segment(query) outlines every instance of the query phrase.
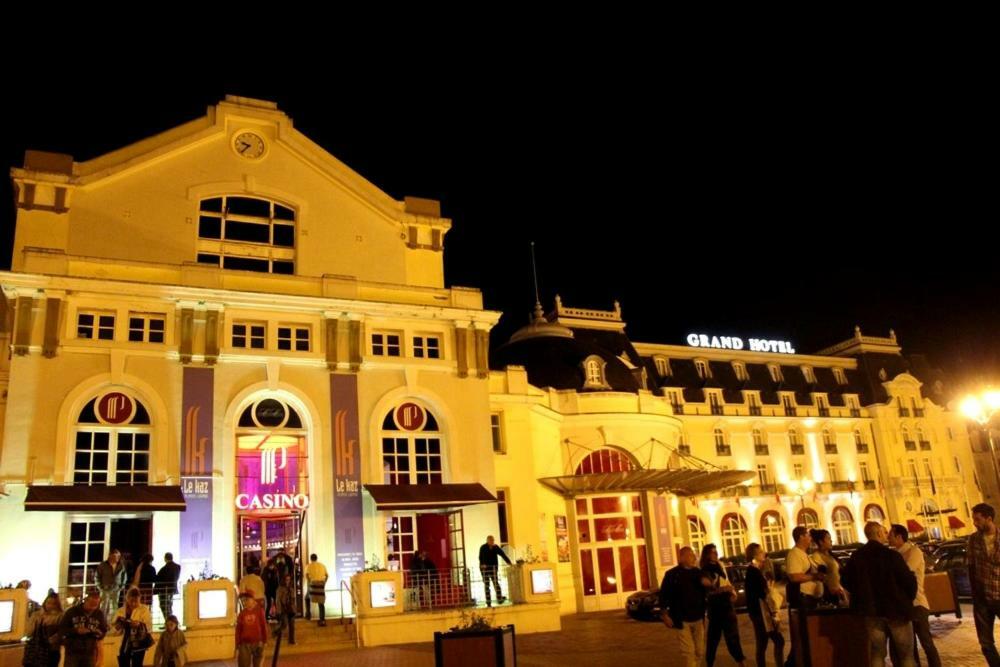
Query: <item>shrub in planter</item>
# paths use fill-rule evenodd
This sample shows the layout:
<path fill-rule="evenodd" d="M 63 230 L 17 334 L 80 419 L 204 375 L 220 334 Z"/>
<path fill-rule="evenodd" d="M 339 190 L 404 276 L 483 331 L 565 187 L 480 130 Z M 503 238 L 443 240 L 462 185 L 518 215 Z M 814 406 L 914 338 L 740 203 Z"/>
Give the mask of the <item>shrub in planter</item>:
<path fill-rule="evenodd" d="M 513 624 L 495 628 L 487 618 L 474 612 L 470 615 L 462 614 L 462 622 L 446 633 L 434 632 L 435 656 L 436 667 L 466 667 L 470 665 L 485 667 L 516 667 L 515 633 Z"/>

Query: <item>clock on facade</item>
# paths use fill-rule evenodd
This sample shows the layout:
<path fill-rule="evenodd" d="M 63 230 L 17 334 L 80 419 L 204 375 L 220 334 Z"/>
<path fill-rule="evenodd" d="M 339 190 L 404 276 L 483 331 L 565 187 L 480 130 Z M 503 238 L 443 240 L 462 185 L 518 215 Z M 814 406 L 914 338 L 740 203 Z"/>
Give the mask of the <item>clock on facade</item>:
<path fill-rule="evenodd" d="M 236 152 L 243 157 L 250 159 L 258 159 L 265 153 L 265 144 L 263 138 L 252 132 L 241 132 L 235 136 L 233 143 L 233 147 Z"/>

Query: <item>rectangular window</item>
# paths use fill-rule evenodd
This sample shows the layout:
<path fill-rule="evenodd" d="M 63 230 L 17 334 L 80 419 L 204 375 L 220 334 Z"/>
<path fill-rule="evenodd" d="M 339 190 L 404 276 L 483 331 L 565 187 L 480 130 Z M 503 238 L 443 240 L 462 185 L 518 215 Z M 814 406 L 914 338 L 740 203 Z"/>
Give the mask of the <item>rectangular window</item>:
<path fill-rule="evenodd" d="M 748 393 L 747 396 L 749 411 L 750 416 L 761 416 L 761 405 L 758 398 L 757 394 L 753 393 Z"/>
<path fill-rule="evenodd" d="M 775 383 L 779 383 L 783 381 L 783 377 L 781 369 L 779 365 L 775 364 L 769 364 L 768 366 L 770 374 L 772 379 Z"/>
<path fill-rule="evenodd" d="M 440 337 L 435 335 L 421 335 L 413 337 L 413 356 L 417 358 L 422 358 L 437 359 L 441 357 L 440 346 Z"/>
<path fill-rule="evenodd" d="M 804 469 L 803 464 L 799 463 L 795 463 L 793 466 L 793 477 L 796 479 L 802 479 L 804 476 Z"/>
<path fill-rule="evenodd" d="M 79 311 L 77 321 L 77 337 L 83 339 L 114 340 L 115 314 L 105 311 Z"/>
<path fill-rule="evenodd" d="M 501 548 L 510 544 L 510 515 L 508 506 L 509 498 L 509 489 L 503 488 L 498 488 L 496 493 L 497 499 L 497 504 L 499 531 L 498 540 Z"/>
<path fill-rule="evenodd" d="M 658 375 L 665 378 L 671 376 L 671 370 L 669 360 L 663 357 L 655 357 L 654 360 L 655 365 Z"/>
<path fill-rule="evenodd" d="M 410 485 L 409 447 L 409 441 L 405 438 L 391 438 L 385 437 L 382 442 L 382 446 L 384 477 L 384 484 L 403 485 Z"/>
<path fill-rule="evenodd" d="M 401 334 L 389 332 L 376 332 L 372 334 L 372 355 L 379 356 L 397 357 L 401 356 Z"/>
<path fill-rule="evenodd" d="M 294 274 L 295 225 L 296 215 L 294 210 L 269 200 L 238 196 L 225 196 L 202 200 L 199 205 L 197 262 L 230 269 L 281 274 Z"/>
<path fill-rule="evenodd" d="M 871 481 L 871 478 L 868 463 L 864 461 L 859 462 L 859 467 L 862 481 L 867 482 Z"/>
<path fill-rule="evenodd" d="M 492 413 L 490 417 L 492 444 L 494 453 L 502 454 L 506 453 L 501 424 L 501 417 L 500 413 Z"/>
<path fill-rule="evenodd" d="M 711 377 L 708 362 L 703 360 L 696 360 L 695 362 L 696 370 L 698 374 L 699 378 L 703 380 Z"/>
<path fill-rule="evenodd" d="M 75 485 L 104 485 L 108 484 L 110 466 L 110 433 L 106 431 L 78 431 L 75 436 L 74 475 L 73 481 Z"/>
<path fill-rule="evenodd" d="M 160 313 L 129 313 L 129 328 L 128 341 L 133 342 L 163 343 L 165 339 L 165 315 Z"/>
<path fill-rule="evenodd" d="M 761 486 L 768 486 L 771 484 L 770 475 L 766 464 L 758 464 L 757 467 L 758 481 Z"/>
<path fill-rule="evenodd" d="M 279 350 L 306 352 L 310 351 L 310 327 L 298 325 L 279 325 L 277 332 L 277 344 Z"/>
<path fill-rule="evenodd" d="M 148 484 L 149 459 L 149 433 L 118 433 L 117 439 L 115 480 L 117 485 L 143 485 Z"/>
<path fill-rule="evenodd" d="M 745 364 L 741 362 L 733 362 L 733 366 L 736 376 L 739 381 L 748 381 L 748 375 Z"/>
<path fill-rule="evenodd" d="M 442 484 L 442 468 L 440 442 L 439 438 L 414 438 L 414 444 L 415 454 L 416 484 Z"/>
<path fill-rule="evenodd" d="M 95 580 L 98 566 L 104 560 L 108 550 L 109 533 L 107 520 L 75 521 L 70 524 L 67 578 L 66 581 L 68 588 L 67 594 L 72 595 L 78 599 L 82 597 L 83 589 Z"/>
<path fill-rule="evenodd" d="M 266 345 L 266 324 L 253 322 L 235 322 L 232 326 L 232 347 L 236 348 L 251 349 L 265 349 Z"/>
<path fill-rule="evenodd" d="M 724 412 L 723 407 L 720 401 L 720 397 L 715 393 L 709 393 L 710 410 L 712 415 L 723 415 Z"/>
<path fill-rule="evenodd" d="M 809 384 L 816 384 L 816 380 L 813 369 L 807 366 L 803 366 L 802 371 L 806 381 Z"/>
<path fill-rule="evenodd" d="M 837 465 L 835 462 L 828 462 L 827 466 L 828 470 L 827 470 L 830 482 L 839 482 L 839 475 Z"/>
<path fill-rule="evenodd" d="M 843 385 L 847 384 L 847 381 L 844 369 L 840 368 L 833 368 L 833 373 L 836 380 L 839 385 Z"/>

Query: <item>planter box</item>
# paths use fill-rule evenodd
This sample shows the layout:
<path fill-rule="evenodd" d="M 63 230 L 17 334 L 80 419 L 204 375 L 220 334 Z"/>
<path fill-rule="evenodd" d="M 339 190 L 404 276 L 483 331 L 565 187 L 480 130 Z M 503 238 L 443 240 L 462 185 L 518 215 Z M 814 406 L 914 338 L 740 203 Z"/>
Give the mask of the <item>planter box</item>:
<path fill-rule="evenodd" d="M 385 571 L 383 572 L 359 572 L 352 576 L 351 585 L 358 599 L 358 607 L 355 611 L 359 617 L 400 614 L 404 611 L 403 572 Z"/>
<path fill-rule="evenodd" d="M 555 563 L 543 562 L 545 563 L 522 563 L 511 566 L 508 571 L 508 583 L 511 601 L 516 604 L 558 601 L 557 589 L 558 569 Z"/>
<path fill-rule="evenodd" d="M 237 588 L 233 582 L 225 578 L 212 580 L 192 581 L 183 585 L 184 623 L 186 629 L 220 627 L 233 627 L 237 613 Z"/>
<path fill-rule="evenodd" d="M 516 667 L 516 652 L 514 626 L 508 625 L 496 629 L 483 631 L 434 633 L 435 659 L 435 667 L 466 667 L 473 664 L 479 667 Z"/>

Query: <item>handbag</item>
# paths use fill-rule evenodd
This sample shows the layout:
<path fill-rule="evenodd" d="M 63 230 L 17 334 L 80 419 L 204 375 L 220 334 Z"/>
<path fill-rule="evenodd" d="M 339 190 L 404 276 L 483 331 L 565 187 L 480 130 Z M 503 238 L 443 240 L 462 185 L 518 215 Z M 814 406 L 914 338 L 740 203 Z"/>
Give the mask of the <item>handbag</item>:
<path fill-rule="evenodd" d="M 154 645 L 153 637 L 144 624 L 141 623 L 133 629 L 129 638 L 130 648 L 133 653 L 145 651 Z"/>

